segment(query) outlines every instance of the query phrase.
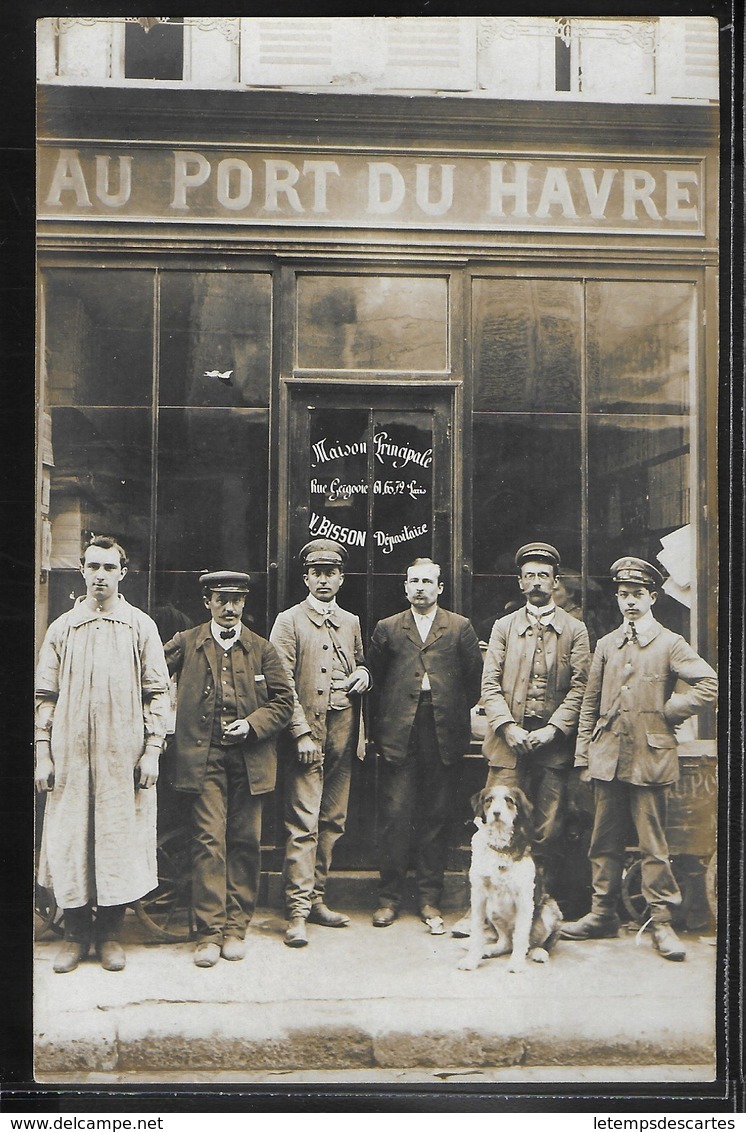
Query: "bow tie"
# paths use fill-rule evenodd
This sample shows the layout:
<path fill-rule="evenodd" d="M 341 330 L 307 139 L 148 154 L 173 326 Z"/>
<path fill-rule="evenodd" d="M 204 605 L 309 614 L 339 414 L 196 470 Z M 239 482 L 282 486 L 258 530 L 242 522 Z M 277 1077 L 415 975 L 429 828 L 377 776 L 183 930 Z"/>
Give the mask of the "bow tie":
<path fill-rule="evenodd" d="M 222 640 L 227 640 L 232 638 L 236 636 L 237 630 L 234 628 L 231 629 L 221 630 L 219 635 Z"/>

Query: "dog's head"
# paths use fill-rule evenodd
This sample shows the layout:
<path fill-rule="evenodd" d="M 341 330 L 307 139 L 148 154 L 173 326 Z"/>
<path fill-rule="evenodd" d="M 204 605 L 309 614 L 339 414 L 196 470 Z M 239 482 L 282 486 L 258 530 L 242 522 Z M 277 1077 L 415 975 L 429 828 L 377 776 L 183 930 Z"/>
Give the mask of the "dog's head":
<path fill-rule="evenodd" d="M 485 789 L 472 797 L 471 802 L 477 826 L 481 823 L 487 827 L 490 837 L 520 856 L 529 848 L 533 837 L 532 814 L 533 810 L 530 802 L 519 788 L 496 785 Z"/>

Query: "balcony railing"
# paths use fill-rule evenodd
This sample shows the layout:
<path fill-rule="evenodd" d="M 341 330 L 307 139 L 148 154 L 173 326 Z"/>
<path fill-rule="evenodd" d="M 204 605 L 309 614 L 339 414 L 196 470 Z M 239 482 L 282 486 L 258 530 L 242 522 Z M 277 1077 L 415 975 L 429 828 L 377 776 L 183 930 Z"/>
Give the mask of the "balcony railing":
<path fill-rule="evenodd" d="M 411 92 L 478 98 L 645 102 L 716 101 L 718 97 L 718 23 L 708 17 L 614 18 L 492 17 L 448 17 L 258 17 L 45 18 L 38 22 L 38 75 L 40 82 L 85 85 L 185 85 L 201 88 L 260 88 L 381 94 Z"/>

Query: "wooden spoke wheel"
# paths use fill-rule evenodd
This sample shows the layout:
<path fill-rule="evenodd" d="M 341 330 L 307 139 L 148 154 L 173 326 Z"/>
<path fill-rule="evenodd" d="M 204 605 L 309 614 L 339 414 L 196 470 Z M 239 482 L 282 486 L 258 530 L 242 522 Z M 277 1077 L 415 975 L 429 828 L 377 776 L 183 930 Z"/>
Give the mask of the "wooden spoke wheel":
<path fill-rule="evenodd" d="M 157 860 L 159 882 L 157 888 L 134 904 L 134 909 L 138 918 L 154 939 L 164 942 L 182 942 L 188 940 L 192 934 L 191 911 L 191 862 L 189 838 L 185 830 L 178 828 L 167 832 L 158 839 Z"/>

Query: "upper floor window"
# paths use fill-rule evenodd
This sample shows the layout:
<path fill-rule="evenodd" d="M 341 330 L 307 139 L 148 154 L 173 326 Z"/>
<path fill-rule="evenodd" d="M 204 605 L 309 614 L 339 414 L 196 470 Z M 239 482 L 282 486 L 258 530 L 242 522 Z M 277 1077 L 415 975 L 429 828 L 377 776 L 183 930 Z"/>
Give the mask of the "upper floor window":
<path fill-rule="evenodd" d="M 124 50 L 124 78 L 131 79 L 180 80 L 184 77 L 184 30 L 183 19 L 178 17 L 148 18 L 129 19 L 125 25 Z"/>

